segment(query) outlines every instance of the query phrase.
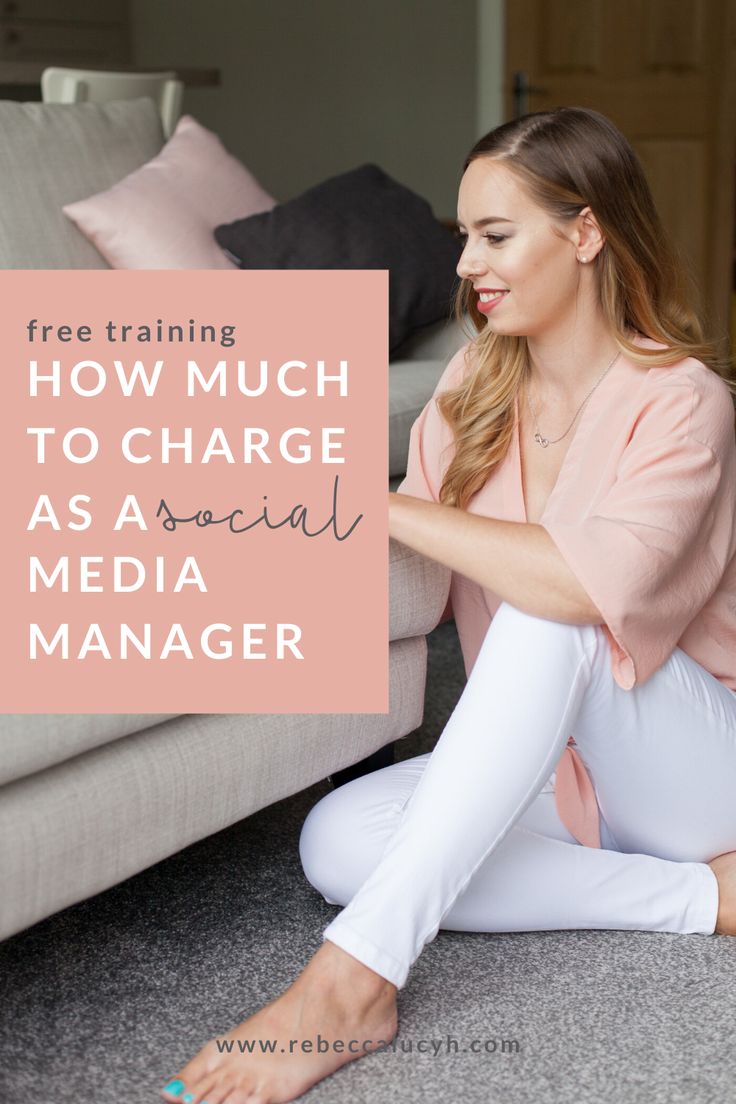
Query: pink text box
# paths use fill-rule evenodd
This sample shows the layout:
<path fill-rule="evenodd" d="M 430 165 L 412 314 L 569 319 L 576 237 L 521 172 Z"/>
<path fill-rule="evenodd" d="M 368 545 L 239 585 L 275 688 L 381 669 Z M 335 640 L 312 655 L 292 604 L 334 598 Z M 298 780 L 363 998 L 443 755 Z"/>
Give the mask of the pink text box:
<path fill-rule="evenodd" d="M 237 271 L 5 271 L 1 273 L 6 388 L 1 436 L 9 502 L 5 537 L 2 650 L 4 712 L 294 713 L 384 712 L 388 711 L 388 594 L 387 468 L 388 276 L 386 271 Z M 31 557 L 48 576 L 66 559 L 68 591 L 62 591 L 62 573 L 50 588 L 36 572 L 36 592 L 30 590 Z M 124 395 L 138 360 L 153 384 L 157 360 L 162 362 L 153 395 L 146 396 L 141 380 Z M 30 395 L 31 360 L 38 376 L 58 376 L 60 395 L 40 379 L 36 398 Z M 145 659 L 130 639 L 124 659 L 120 625 L 127 625 L 151 655 Z M 172 444 L 190 442 L 192 462 L 175 446 L 164 463 L 167 430 Z M 193 364 L 215 384 L 209 391 L 199 384 Z M 146 578 L 138 589 L 115 590 L 139 579 L 140 569 Z M 75 457 L 96 453 L 88 463 L 74 463 L 64 453 Z M 40 463 L 42 430 L 56 431 L 44 437 L 45 462 Z"/>

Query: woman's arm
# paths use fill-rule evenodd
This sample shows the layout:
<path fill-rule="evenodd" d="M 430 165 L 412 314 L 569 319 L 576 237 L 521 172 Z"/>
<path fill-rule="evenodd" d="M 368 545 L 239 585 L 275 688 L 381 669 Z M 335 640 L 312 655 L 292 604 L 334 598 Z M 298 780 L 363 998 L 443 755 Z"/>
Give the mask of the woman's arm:
<path fill-rule="evenodd" d="M 460 509 L 408 495 L 389 492 L 389 535 L 416 551 L 443 564 L 494 593 L 501 599 L 534 616 L 572 624 L 601 624 L 603 619 L 545 529 L 534 523 L 514 522 L 479 516 Z"/>

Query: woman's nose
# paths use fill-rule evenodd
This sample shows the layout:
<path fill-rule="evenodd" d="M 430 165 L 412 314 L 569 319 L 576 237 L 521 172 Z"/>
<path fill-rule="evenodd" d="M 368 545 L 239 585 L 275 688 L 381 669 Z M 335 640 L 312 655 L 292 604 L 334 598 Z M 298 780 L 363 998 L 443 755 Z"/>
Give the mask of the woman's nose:
<path fill-rule="evenodd" d="M 482 258 L 478 257 L 472 250 L 467 243 L 456 266 L 456 272 L 460 278 L 471 279 L 475 276 L 484 273 L 485 267 Z"/>

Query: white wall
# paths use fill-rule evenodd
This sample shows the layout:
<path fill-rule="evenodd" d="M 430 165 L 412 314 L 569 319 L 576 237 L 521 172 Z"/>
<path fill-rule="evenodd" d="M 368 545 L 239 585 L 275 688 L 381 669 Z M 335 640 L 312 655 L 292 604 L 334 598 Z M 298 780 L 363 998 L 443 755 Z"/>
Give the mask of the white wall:
<path fill-rule="evenodd" d="M 370 160 L 429 200 L 437 217 L 454 217 L 462 160 L 478 136 L 492 125 L 494 76 L 485 66 L 479 83 L 480 30 L 493 51 L 499 39 L 502 0 L 231 0 L 130 0 L 135 63 L 142 67 L 175 66 L 218 67 L 223 77 L 219 89 L 187 89 L 183 108 L 216 132 L 280 202 L 290 198 L 323 179 Z"/>
<path fill-rule="evenodd" d="M 476 121 L 477 137 L 481 136 L 504 121 L 504 83 L 506 79 L 505 68 L 505 0 L 477 0 L 477 44 Z"/>

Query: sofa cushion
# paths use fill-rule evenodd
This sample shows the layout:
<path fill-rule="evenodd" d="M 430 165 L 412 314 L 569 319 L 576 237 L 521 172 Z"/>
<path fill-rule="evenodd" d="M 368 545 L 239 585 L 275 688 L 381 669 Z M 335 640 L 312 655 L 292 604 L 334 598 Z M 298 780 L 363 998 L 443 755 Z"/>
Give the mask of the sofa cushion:
<path fill-rule="evenodd" d="M 462 325 L 452 318 L 423 328 L 401 345 L 390 365 L 389 380 L 389 476 L 393 478 L 405 474 L 409 448 L 411 427 L 431 397 L 445 367 L 456 351 L 466 343 L 473 331 L 466 319 Z"/>
<path fill-rule="evenodd" d="M 0 738 L 2 742 L 2 756 L 0 760 L 0 785 L 28 776 L 143 730 L 157 726 L 176 717 L 170 714 L 4 714 L 0 720 Z M 397 541 L 389 540 L 390 640 L 422 637 L 438 623 L 449 593 L 450 571 L 436 561 L 430 560 Z"/>
<path fill-rule="evenodd" d="M 226 150 L 216 135 L 202 126 L 193 117 L 184 115 L 179 121 L 175 132 L 157 156 L 102 193 L 66 206 L 63 211 L 93 243 L 112 267 L 127 269 L 230 269 L 234 266 L 214 240 L 213 231 L 218 223 L 271 209 L 277 201 L 264 191 L 246 167 Z"/>
<path fill-rule="evenodd" d="M 170 714 L 4 714 L 0 720 L 3 753 L 0 762 L 0 785 L 38 772 L 98 747 L 152 727 L 176 716 Z"/>
<path fill-rule="evenodd" d="M 3 787 L 0 807 L 0 881 L 0 940 L 60 909 L 111 886 L 189 845 L 370 755 L 379 748 L 413 730 L 422 722 L 427 644 L 422 636 L 391 643 L 388 656 L 390 713 L 363 714 L 193 714 L 173 719 L 90 751 Z"/>
<path fill-rule="evenodd" d="M 215 238 L 243 269 L 389 269 L 389 348 L 392 353 L 413 331 L 449 315 L 461 245 L 454 235 L 434 217 L 429 202 L 394 180 L 375 164 L 366 164 L 320 183 L 298 197 L 269 211 L 216 228 Z"/>
<path fill-rule="evenodd" d="M 59 104 L 23 103 L 0 101 L 0 180 L 2 184 L 2 203 L 0 207 L 0 268 L 55 269 L 74 268 L 95 269 L 109 267 L 97 251 L 63 214 L 62 206 L 108 187 L 152 158 L 162 146 L 163 134 L 158 110 L 151 99 L 144 99 L 103 103 Z"/>
<path fill-rule="evenodd" d="M 390 368 L 389 413 L 389 477 L 398 476 L 406 472 L 411 430 L 413 424 L 431 397 L 446 365 L 446 360 L 397 360 L 392 362 Z"/>
<path fill-rule="evenodd" d="M 415 331 L 397 349 L 395 355 L 397 359 L 442 360 L 445 366 L 456 352 L 470 340 L 478 335 L 472 322 L 466 313 L 460 322 L 453 315 Z"/>

